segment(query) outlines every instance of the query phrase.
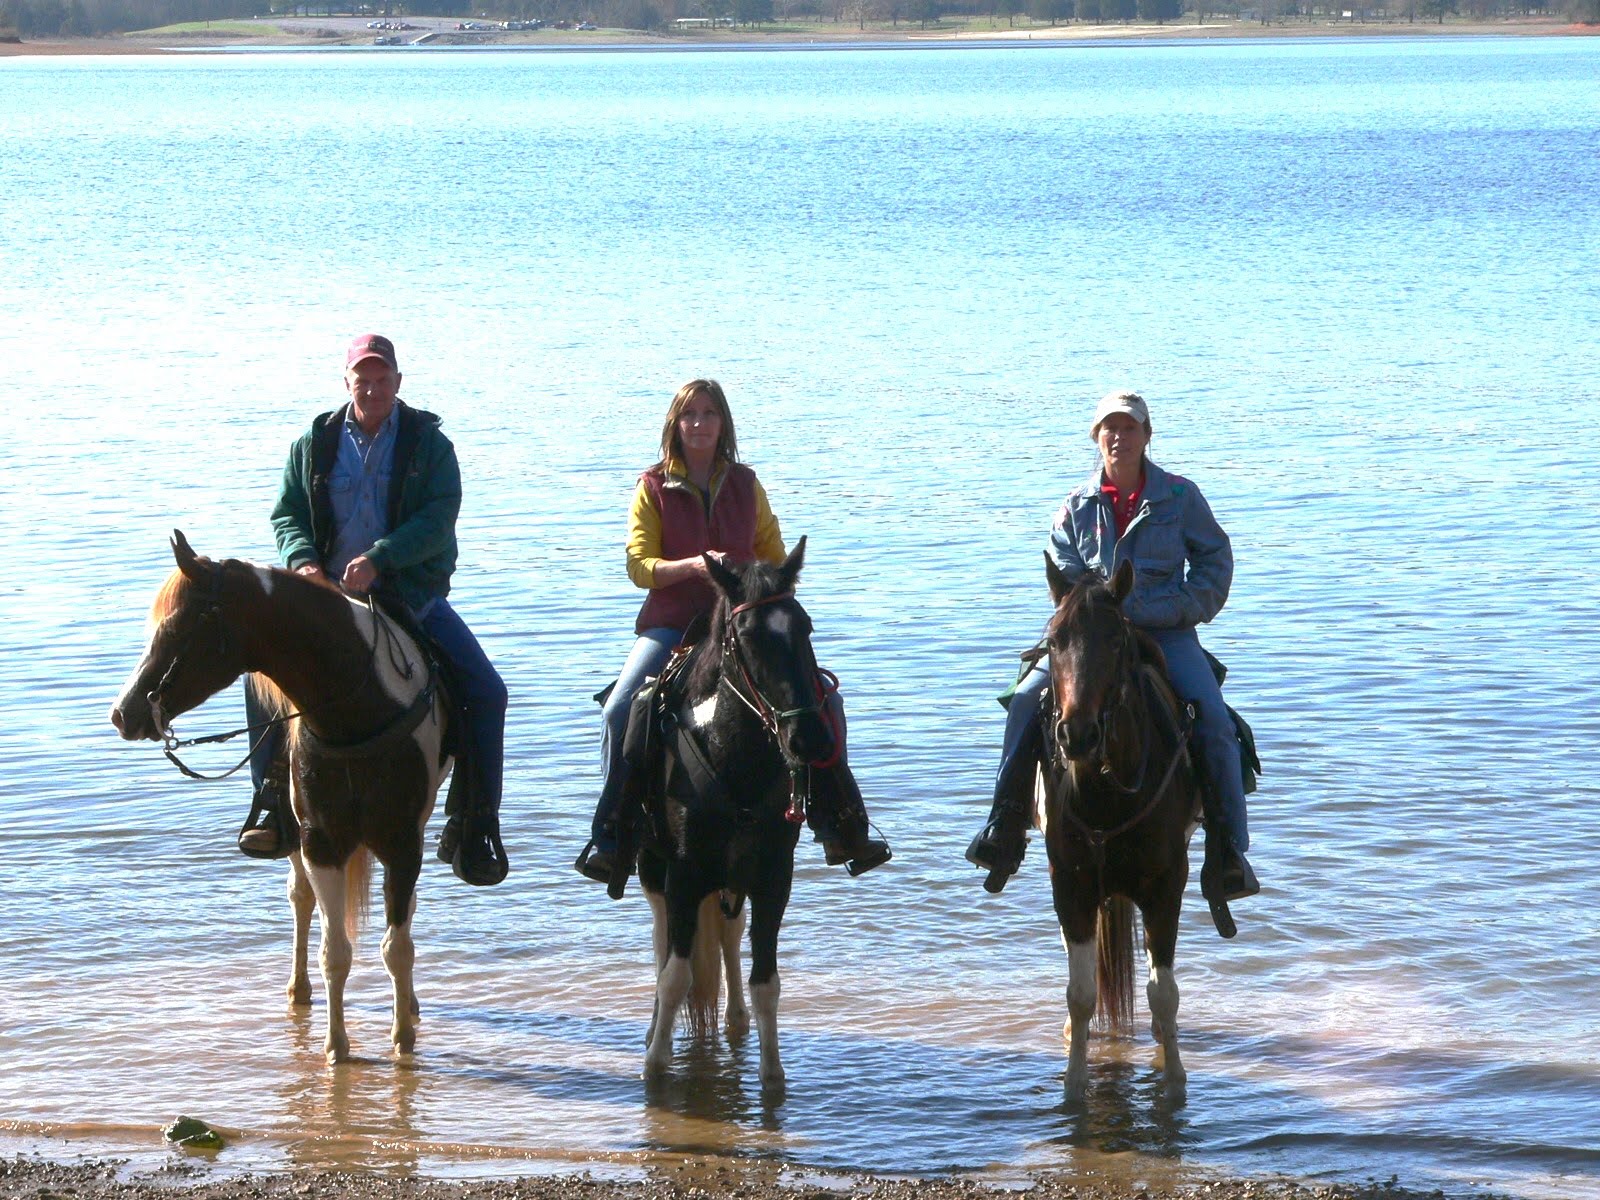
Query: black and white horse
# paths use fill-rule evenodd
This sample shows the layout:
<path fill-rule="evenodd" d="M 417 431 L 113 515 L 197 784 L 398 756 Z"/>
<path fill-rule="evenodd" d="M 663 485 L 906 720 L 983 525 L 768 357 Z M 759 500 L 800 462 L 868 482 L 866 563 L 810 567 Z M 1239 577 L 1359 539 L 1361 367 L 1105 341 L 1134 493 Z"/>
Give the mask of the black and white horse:
<path fill-rule="evenodd" d="M 426 658 L 408 635 L 374 608 L 295 573 L 234 560 L 213 561 L 196 555 L 180 532 L 172 541 L 177 565 L 152 605 L 148 647 L 109 715 L 123 739 L 173 742 L 169 721 L 227 687 L 246 671 L 259 673 L 249 682 L 286 718 L 298 709 L 289 741 L 291 798 L 302 842 L 291 858 L 290 898 L 295 917 L 294 962 L 288 995 L 297 1004 L 311 1003 L 305 962 L 313 896 L 322 928 L 321 960 L 329 1019 L 324 1051 L 331 1064 L 349 1059 L 343 995 L 352 957 L 352 938 L 367 898 L 372 857 L 383 863 L 386 928 L 381 955 L 393 984 L 392 1044 L 399 1054 L 413 1050 L 416 1026 L 411 925 L 423 849 L 423 830 L 452 761 L 443 751 L 445 703 Z"/>
<path fill-rule="evenodd" d="M 781 567 L 758 563 L 733 568 L 706 556 L 719 597 L 707 636 L 694 648 L 669 690 L 665 775 L 642 847 L 638 872 L 653 909 L 657 988 L 644 1074 L 657 1076 L 671 1065 L 674 1025 L 687 1001 L 691 1026 L 702 1033 L 715 1025 L 720 973 L 728 980 L 727 1028 L 731 1037 L 743 1032 L 749 1022 L 737 965 L 747 900 L 751 957 L 749 984 L 759 1037 L 761 1082 L 775 1088 L 785 1080 L 778 1047 L 778 935 L 790 894 L 809 765 L 829 759 L 836 748 L 810 640 L 811 620 L 793 595 L 806 544 L 803 538 Z"/>

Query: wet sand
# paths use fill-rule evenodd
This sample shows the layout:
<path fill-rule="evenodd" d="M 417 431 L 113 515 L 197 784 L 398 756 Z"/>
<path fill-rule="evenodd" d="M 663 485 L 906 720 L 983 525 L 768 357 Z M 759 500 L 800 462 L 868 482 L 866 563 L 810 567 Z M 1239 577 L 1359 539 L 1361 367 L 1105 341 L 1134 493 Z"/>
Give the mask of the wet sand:
<path fill-rule="evenodd" d="M 1444 1193 L 1413 1191 L 1388 1182 L 1331 1185 L 1280 1179 L 1195 1179 L 1186 1183 L 1155 1185 L 1134 1179 L 1116 1182 L 1071 1173 L 1008 1177 L 1004 1187 L 966 1178 L 909 1178 L 868 1175 L 822 1175 L 772 1162 L 686 1159 L 651 1169 L 647 1178 L 635 1181 L 597 1179 L 585 1174 L 450 1181 L 322 1171 L 221 1177 L 204 1162 L 177 1156 L 166 1168 L 143 1174 L 130 1173 L 121 1159 L 69 1164 L 20 1157 L 0 1160 L 0 1197 L 19 1200 L 170 1200 L 175 1189 L 190 1200 L 492 1200 L 812 1200 L 846 1196 L 869 1200 L 1009 1200 L 1024 1191 L 1035 1200 L 1435 1200 Z"/>

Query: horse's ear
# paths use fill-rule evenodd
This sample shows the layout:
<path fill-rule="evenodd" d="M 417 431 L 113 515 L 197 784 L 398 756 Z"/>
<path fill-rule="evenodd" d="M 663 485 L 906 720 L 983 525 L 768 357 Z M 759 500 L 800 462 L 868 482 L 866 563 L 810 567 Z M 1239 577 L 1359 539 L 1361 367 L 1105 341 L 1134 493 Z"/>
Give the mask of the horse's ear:
<path fill-rule="evenodd" d="M 1048 550 L 1044 554 L 1047 579 L 1054 604 L 1059 607 L 1062 600 L 1071 588 L 1071 584 L 1062 571 L 1058 568 Z"/>
<path fill-rule="evenodd" d="M 181 530 L 174 529 L 171 544 L 178 568 L 184 575 L 192 579 L 199 579 L 202 573 L 198 565 L 198 557 Z"/>
<path fill-rule="evenodd" d="M 736 596 L 741 586 L 742 581 L 739 574 L 724 564 L 719 557 L 710 553 L 703 553 L 702 557 L 706 564 L 711 581 L 720 591 L 731 597 Z"/>
<path fill-rule="evenodd" d="M 1118 566 L 1112 578 L 1110 588 L 1119 605 L 1131 591 L 1134 579 L 1134 569 L 1130 560 L 1124 559 Z"/>
<path fill-rule="evenodd" d="M 786 590 L 793 590 L 795 582 L 803 566 L 807 537 L 803 535 L 785 560 L 780 569 L 781 574 L 785 582 Z"/>

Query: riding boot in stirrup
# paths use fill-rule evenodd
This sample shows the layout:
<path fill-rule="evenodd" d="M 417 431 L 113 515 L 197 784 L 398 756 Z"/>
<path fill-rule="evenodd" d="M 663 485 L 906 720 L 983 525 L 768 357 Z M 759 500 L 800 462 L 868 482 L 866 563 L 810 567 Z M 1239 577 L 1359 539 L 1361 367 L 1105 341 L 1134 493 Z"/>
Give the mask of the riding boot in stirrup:
<path fill-rule="evenodd" d="M 453 873 L 461 880 L 473 886 L 492 886 L 502 882 L 508 872 L 508 860 L 500 837 L 498 796 L 491 799 L 486 781 L 481 779 L 469 749 L 458 756 L 446 801 L 447 821 L 439 837 L 438 857 L 451 865 Z"/>
<path fill-rule="evenodd" d="M 260 859 L 276 859 L 287 857 L 299 848 L 299 829 L 290 807 L 286 775 L 286 764 L 279 762 L 274 765 L 255 794 L 250 812 L 238 836 L 238 847 L 245 855 Z"/>
<path fill-rule="evenodd" d="M 1020 745 L 1003 759 L 997 776 L 994 798 L 988 822 L 970 844 L 965 854 L 966 860 L 989 872 L 983 886 L 991 894 L 998 894 L 1020 867 L 1026 851 L 1042 736 L 1038 722 L 1032 722 Z"/>
<path fill-rule="evenodd" d="M 827 864 L 831 866 L 844 865 L 852 878 L 891 860 L 892 852 L 887 842 L 870 836 L 869 820 L 863 797 L 848 765 L 841 762 L 832 767 L 811 769 L 812 794 L 807 817 L 816 839 L 822 844 Z"/>

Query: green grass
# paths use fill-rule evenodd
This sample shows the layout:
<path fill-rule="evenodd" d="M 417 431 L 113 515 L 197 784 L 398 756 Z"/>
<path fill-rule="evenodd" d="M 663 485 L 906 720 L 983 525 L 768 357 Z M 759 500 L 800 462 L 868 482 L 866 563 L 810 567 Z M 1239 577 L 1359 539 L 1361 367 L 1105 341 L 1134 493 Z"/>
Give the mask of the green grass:
<path fill-rule="evenodd" d="M 281 30 L 276 24 L 264 21 L 238 20 L 184 22 L 131 32 L 125 35 L 138 37 L 161 36 L 215 35 L 264 36 L 280 34 Z"/>

